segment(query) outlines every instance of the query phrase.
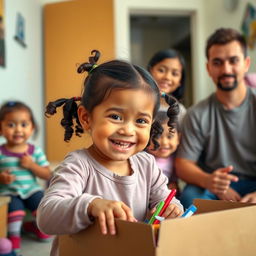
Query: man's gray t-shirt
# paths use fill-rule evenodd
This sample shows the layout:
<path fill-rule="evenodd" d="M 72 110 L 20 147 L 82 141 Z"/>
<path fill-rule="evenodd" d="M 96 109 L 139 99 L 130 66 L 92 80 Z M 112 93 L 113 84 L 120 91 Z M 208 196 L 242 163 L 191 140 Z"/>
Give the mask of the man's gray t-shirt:
<path fill-rule="evenodd" d="M 256 177 L 256 93 L 255 89 L 248 88 L 245 100 L 240 106 L 230 110 L 226 110 L 223 106 L 217 99 L 215 93 L 188 110 L 187 114 L 183 120 L 181 143 L 177 153 L 177 157 L 185 158 L 197 162 L 202 169 L 209 173 L 221 167 L 225 167 L 231 164 L 234 168 L 234 173 Z"/>

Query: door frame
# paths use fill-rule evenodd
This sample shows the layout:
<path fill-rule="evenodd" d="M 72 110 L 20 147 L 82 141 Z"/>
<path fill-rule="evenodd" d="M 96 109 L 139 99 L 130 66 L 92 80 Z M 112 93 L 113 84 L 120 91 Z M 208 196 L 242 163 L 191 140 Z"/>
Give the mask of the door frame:
<path fill-rule="evenodd" d="M 130 45 L 130 16 L 135 14 L 138 15 L 155 15 L 159 16 L 164 15 L 169 15 L 171 16 L 176 15 L 191 16 L 191 48 L 192 78 L 194 86 L 192 89 L 193 91 L 193 104 L 202 99 L 207 92 L 205 92 L 205 65 L 204 48 L 205 42 L 203 39 L 203 28 L 202 5 L 200 0 L 186 1 L 172 1 L 160 0 L 156 1 L 152 0 L 143 1 L 131 0 L 114 0 L 114 10 L 115 32 L 115 41 L 116 57 L 130 61 L 131 52 Z"/>

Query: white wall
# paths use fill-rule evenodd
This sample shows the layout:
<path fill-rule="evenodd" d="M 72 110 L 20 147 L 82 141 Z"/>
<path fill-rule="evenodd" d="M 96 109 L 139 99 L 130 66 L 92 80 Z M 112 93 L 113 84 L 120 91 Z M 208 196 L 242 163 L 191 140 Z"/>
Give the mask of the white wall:
<path fill-rule="evenodd" d="M 4 5 L 5 39 L 6 63 L 6 68 L 0 67 L 0 104 L 7 100 L 19 100 L 24 102 L 29 105 L 32 109 L 39 127 L 39 133 L 37 137 L 33 142 L 38 145 L 44 148 L 44 111 L 43 78 L 43 63 L 42 12 L 42 5 L 49 2 L 56 2 L 62 0 L 4 0 Z M 20 45 L 14 39 L 16 27 L 16 16 L 18 12 L 25 18 L 25 42 L 28 47 L 24 48 Z M 4 141 L 1 136 L 0 143 Z"/>
<path fill-rule="evenodd" d="M 44 126 L 43 125 L 43 96 L 42 81 L 43 77 L 42 72 L 42 46 L 41 23 L 41 7 L 38 1 L 30 0 L 5 0 L 4 4 L 5 40 L 6 62 L 6 68 L 0 67 L 0 105 L 3 101 L 10 100 L 20 100 L 25 102 L 32 108 L 40 129 L 39 135 L 35 143 L 43 147 Z M 16 26 L 16 16 L 18 12 L 25 18 L 25 43 L 28 45 L 25 49 L 14 40 Z"/>

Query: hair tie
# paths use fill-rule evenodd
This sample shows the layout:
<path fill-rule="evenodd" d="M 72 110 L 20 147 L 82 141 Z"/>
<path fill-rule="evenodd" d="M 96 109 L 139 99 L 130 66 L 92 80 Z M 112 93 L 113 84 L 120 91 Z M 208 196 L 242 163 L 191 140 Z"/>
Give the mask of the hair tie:
<path fill-rule="evenodd" d="M 81 101 L 81 97 L 74 97 L 72 98 L 76 101 Z"/>
<path fill-rule="evenodd" d="M 9 107 L 13 107 L 16 103 L 15 101 L 10 101 L 8 102 L 7 103 L 8 108 Z"/>
<path fill-rule="evenodd" d="M 98 65 L 96 64 L 94 64 L 91 69 L 90 69 L 88 73 L 90 74 Z"/>
<path fill-rule="evenodd" d="M 161 92 L 161 97 L 164 98 L 165 98 L 166 94 L 165 92 Z"/>

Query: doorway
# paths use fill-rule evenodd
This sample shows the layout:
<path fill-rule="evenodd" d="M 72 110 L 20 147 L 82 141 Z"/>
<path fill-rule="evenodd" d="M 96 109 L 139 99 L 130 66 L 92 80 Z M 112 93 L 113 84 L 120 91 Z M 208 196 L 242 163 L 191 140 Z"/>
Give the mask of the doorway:
<path fill-rule="evenodd" d="M 191 18 L 189 15 L 175 16 L 140 15 L 130 15 L 130 48 L 131 52 L 130 54 L 132 63 L 139 65 L 146 68 L 148 62 L 154 53 L 162 49 L 173 48 L 179 51 L 185 59 L 186 63 L 186 85 L 185 94 L 182 103 L 187 107 L 191 106 L 193 102 L 193 83 L 191 67 L 192 58 L 191 55 Z"/>

